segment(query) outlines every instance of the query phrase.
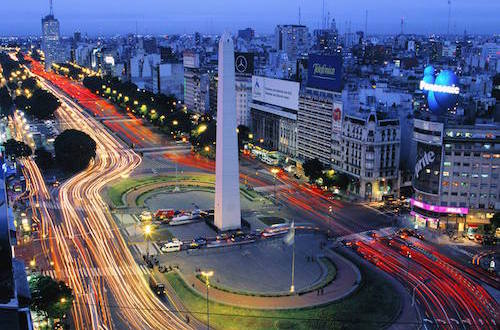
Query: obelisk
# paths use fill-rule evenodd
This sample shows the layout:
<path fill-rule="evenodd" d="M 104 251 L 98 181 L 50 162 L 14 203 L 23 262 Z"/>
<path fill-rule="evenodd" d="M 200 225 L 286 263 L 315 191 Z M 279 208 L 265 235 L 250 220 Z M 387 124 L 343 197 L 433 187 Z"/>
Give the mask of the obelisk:
<path fill-rule="evenodd" d="M 241 215 L 239 181 L 239 171 L 236 114 L 235 72 L 234 53 L 234 45 L 230 34 L 226 32 L 222 36 L 219 42 L 218 67 L 217 121 L 216 144 L 216 170 L 214 222 L 218 229 L 222 231 L 237 229 L 241 228 Z"/>

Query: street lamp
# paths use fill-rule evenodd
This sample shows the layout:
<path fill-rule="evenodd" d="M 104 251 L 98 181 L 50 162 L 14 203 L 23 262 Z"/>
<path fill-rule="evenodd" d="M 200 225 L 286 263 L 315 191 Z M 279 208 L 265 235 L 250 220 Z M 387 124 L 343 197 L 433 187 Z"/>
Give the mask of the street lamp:
<path fill-rule="evenodd" d="M 276 189 L 277 174 L 281 171 L 280 170 L 279 168 L 272 168 L 271 170 L 271 174 L 272 172 L 274 176 L 274 197 L 276 203 L 277 194 Z"/>
<path fill-rule="evenodd" d="M 206 297 L 207 321 L 207 329 L 210 329 L 209 322 L 209 286 L 210 288 L 209 278 L 213 276 L 215 272 L 211 271 L 202 271 L 201 274 L 204 278 L 205 276 L 206 292 Z"/>
<path fill-rule="evenodd" d="M 144 228 L 144 235 L 147 242 L 147 259 L 149 259 L 150 245 L 150 237 L 152 233 L 152 227 L 150 224 L 146 224 Z"/>

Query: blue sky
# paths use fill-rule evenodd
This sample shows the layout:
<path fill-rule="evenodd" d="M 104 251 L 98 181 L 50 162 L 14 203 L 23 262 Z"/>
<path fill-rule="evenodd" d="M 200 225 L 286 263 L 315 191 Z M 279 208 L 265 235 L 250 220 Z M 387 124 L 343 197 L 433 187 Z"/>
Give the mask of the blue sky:
<path fill-rule="evenodd" d="M 104 34 L 110 35 L 135 31 L 137 23 L 140 34 L 166 34 L 198 31 L 212 33 L 220 32 L 226 29 L 232 31 L 249 26 L 255 28 L 258 33 L 271 33 L 277 23 L 298 23 L 298 8 L 301 7 L 302 23 L 313 29 L 320 25 L 323 0 L 144 0 L 54 0 L 54 10 L 56 17 L 60 20 L 62 33 L 67 35 L 79 30 L 90 35 Z M 446 33 L 448 18 L 448 9 L 447 0 L 325 0 L 326 11 L 336 18 L 339 28 L 343 31 L 346 26 L 346 21 L 352 21 L 352 30 L 364 30 L 365 10 L 368 10 L 368 33 L 399 33 L 401 17 L 405 17 L 405 31 L 419 33 Z M 462 34 L 465 28 L 472 33 L 500 33 L 498 14 L 500 10 L 500 0 L 452 0 L 452 17 L 451 30 Z M 40 34 L 40 18 L 48 12 L 48 0 L 2 0 L 0 7 L 0 35 L 15 35 Z"/>

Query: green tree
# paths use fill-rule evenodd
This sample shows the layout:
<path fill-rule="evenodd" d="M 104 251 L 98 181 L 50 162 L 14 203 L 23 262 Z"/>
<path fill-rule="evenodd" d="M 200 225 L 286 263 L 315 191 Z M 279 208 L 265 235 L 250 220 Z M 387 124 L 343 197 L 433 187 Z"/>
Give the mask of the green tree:
<path fill-rule="evenodd" d="M 61 133 L 55 140 L 54 144 L 56 164 L 62 169 L 67 172 L 74 173 L 83 170 L 88 166 L 90 161 L 96 156 L 96 143 L 90 136 L 83 132 L 73 129 L 69 129 Z"/>
<path fill-rule="evenodd" d="M 12 113 L 13 102 L 7 87 L 3 86 L 5 87 L 0 88 L 0 110 L 1 115 L 6 116 L 11 115 Z"/>
<path fill-rule="evenodd" d="M 52 168 L 54 164 L 54 161 L 52 153 L 43 148 L 44 147 L 35 150 L 35 161 L 39 167 L 43 170 L 46 170 Z"/>
<path fill-rule="evenodd" d="M 348 185 L 350 180 L 348 175 L 344 173 L 335 173 L 333 179 L 333 184 L 339 188 L 341 190 L 347 190 Z"/>
<path fill-rule="evenodd" d="M 250 132 L 250 130 L 247 126 L 243 125 L 239 125 L 238 128 L 238 149 L 241 150 L 243 149 L 245 140 L 248 140 L 248 136 Z"/>
<path fill-rule="evenodd" d="M 28 111 L 29 114 L 39 119 L 46 119 L 52 117 L 54 113 L 58 108 L 60 104 L 59 100 L 52 94 L 42 89 L 36 89 L 33 93 L 32 97 L 29 99 L 30 107 Z"/>
<path fill-rule="evenodd" d="M 5 153 L 9 156 L 16 158 L 24 157 L 28 157 L 32 155 L 32 150 L 26 143 L 12 139 L 8 139 L 3 145 L 5 149 Z"/>
<path fill-rule="evenodd" d="M 309 177 L 310 182 L 314 182 L 322 176 L 322 173 L 324 169 L 323 164 L 319 161 L 320 160 L 316 158 L 314 159 L 309 159 L 304 162 L 303 166 L 304 172 L 307 177 Z"/>
<path fill-rule="evenodd" d="M 491 221 L 491 225 L 493 228 L 495 230 L 500 227 L 500 212 L 496 212 L 492 218 Z"/>
<path fill-rule="evenodd" d="M 55 280 L 48 276 L 35 275 L 30 278 L 29 283 L 31 294 L 31 309 L 47 318 L 54 319 L 62 318 L 70 309 L 74 298 L 71 289 L 64 282 Z"/>

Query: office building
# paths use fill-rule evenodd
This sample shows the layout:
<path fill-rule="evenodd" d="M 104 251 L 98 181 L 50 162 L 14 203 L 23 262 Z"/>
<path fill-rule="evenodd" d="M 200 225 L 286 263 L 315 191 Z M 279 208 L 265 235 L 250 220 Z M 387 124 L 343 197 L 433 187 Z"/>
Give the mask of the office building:
<path fill-rule="evenodd" d="M 210 80 L 206 71 L 201 68 L 199 54 L 191 51 L 185 51 L 183 55 L 184 75 L 184 102 L 190 111 L 202 114 L 208 113 L 210 108 L 209 91 Z"/>
<path fill-rule="evenodd" d="M 400 146 L 400 130 L 399 119 L 384 113 L 372 111 L 370 112 L 344 115 L 342 126 L 342 172 L 346 173 L 355 178 L 355 182 L 351 186 L 352 192 L 367 200 L 381 200 L 384 195 L 391 195 L 396 193 L 398 189 Z"/>
<path fill-rule="evenodd" d="M 275 30 L 275 35 L 276 49 L 287 54 L 288 58 L 293 61 L 300 55 L 307 52 L 309 48 L 309 41 L 308 28 L 303 25 L 278 25 Z"/>
<path fill-rule="evenodd" d="M 254 138 L 262 144 L 266 148 L 273 151 L 278 151 L 288 156 L 296 157 L 297 153 L 297 141 L 298 137 L 297 116 L 299 97 L 299 83 L 285 80 L 274 79 L 258 76 L 252 76 L 252 101 L 250 105 L 252 124 L 252 130 L 254 134 Z"/>
<path fill-rule="evenodd" d="M 243 39 L 247 41 L 251 41 L 254 37 L 255 36 L 255 32 L 254 30 L 250 28 L 245 28 L 247 29 L 238 30 L 238 37 Z"/>
<path fill-rule="evenodd" d="M 44 53 L 45 57 L 45 69 L 50 70 L 52 63 L 57 62 L 59 59 L 60 35 L 60 27 L 59 22 L 54 16 L 53 12 L 52 1 L 50 4 L 50 13 L 42 19 L 42 39 L 41 48 Z"/>
<path fill-rule="evenodd" d="M 418 226 L 431 228 L 452 229 L 462 232 L 468 228 L 488 224 L 494 213 L 500 210 L 499 186 L 500 182 L 500 129 L 496 123 L 487 124 L 461 125 L 415 119 L 413 136 L 416 143 L 417 153 L 413 183 L 415 191 L 414 197 L 411 201 L 412 207 L 412 214 Z"/>

